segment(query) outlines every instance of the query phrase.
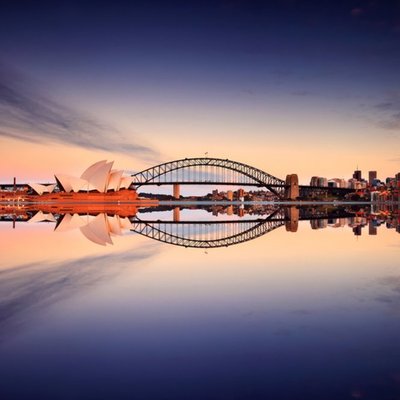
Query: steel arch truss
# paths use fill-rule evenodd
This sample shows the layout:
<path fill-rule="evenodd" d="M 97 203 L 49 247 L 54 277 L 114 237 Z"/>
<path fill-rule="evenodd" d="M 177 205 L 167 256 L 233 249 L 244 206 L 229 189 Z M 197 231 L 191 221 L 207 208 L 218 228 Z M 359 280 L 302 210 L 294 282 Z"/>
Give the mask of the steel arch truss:
<path fill-rule="evenodd" d="M 254 182 L 254 186 L 262 186 L 282 197 L 286 186 L 284 181 L 269 174 L 261 170 L 245 164 L 225 159 L 203 157 L 201 158 L 187 158 L 164 163 L 147 169 L 132 175 L 133 179 L 132 185 L 137 188 L 143 185 L 153 183 L 156 185 L 163 183 L 161 177 L 173 171 L 184 169 L 189 169 L 195 167 L 217 167 L 238 173 L 250 179 L 250 182 Z M 240 185 L 240 181 L 235 184 Z M 191 181 L 195 184 L 196 180 Z"/>
<path fill-rule="evenodd" d="M 189 227 L 186 231 L 186 235 L 179 234 L 179 230 L 175 233 L 171 228 L 173 225 L 182 224 L 182 223 L 155 221 L 149 222 L 137 220 L 132 223 L 133 228 L 130 230 L 135 232 L 161 242 L 178 246 L 189 248 L 202 248 L 206 249 L 211 248 L 226 247 L 249 241 L 266 234 L 276 229 L 285 224 L 285 220 L 281 219 L 277 219 L 271 220 L 268 219 L 264 220 L 225 222 L 214 223 L 212 222 L 200 222 L 192 223 L 188 222 L 183 225 Z M 237 225 L 237 229 L 232 229 L 237 232 L 229 236 L 213 237 L 213 231 L 210 235 L 199 238 L 196 234 L 196 229 L 194 226 L 210 227 L 212 225 L 218 225 L 218 228 L 224 231 L 224 224 L 228 224 L 232 227 L 233 223 Z M 191 229 L 194 235 L 187 234 Z"/>

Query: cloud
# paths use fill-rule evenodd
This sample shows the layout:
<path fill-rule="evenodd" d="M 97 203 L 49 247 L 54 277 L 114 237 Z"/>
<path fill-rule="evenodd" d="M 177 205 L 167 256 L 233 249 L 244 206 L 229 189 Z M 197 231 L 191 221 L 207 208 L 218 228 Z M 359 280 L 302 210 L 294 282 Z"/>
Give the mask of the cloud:
<path fill-rule="evenodd" d="M 400 130 L 400 93 L 393 93 L 382 101 L 372 106 L 376 116 L 376 122 L 379 127 L 389 130 Z"/>
<path fill-rule="evenodd" d="M 395 108 L 395 103 L 394 103 L 390 101 L 386 101 L 388 102 L 384 102 L 376 104 L 375 107 L 377 109 L 383 111 L 393 110 L 394 106 Z"/>
<path fill-rule="evenodd" d="M 55 303 L 71 297 L 82 291 L 108 281 L 119 275 L 126 268 L 132 268 L 136 263 L 149 258 L 156 254 L 159 244 L 151 243 L 138 249 L 121 253 L 96 256 L 90 256 L 78 259 L 55 263 L 29 263 L 12 268 L 0 271 L 0 289 L 1 293 L 0 304 L 0 343 L 6 337 L 27 324 L 40 310 L 49 307 Z"/>
<path fill-rule="evenodd" d="M 155 150 L 149 147 L 124 138 L 118 130 L 97 119 L 91 117 L 81 112 L 60 104 L 54 100 L 21 73 L 6 67 L 0 62 L 0 136 L 13 138 L 33 142 L 45 142 L 52 141 L 66 143 L 90 149 L 103 150 L 114 152 L 125 153 L 142 158 L 151 160 L 156 158 L 158 154 Z"/>
<path fill-rule="evenodd" d="M 379 124 L 382 128 L 390 130 L 400 130 L 400 112 L 393 114 L 386 119 L 379 122 Z"/>
<path fill-rule="evenodd" d="M 294 96 L 302 96 L 300 97 L 311 96 L 312 94 L 312 92 L 305 90 L 300 90 L 296 91 L 293 91 L 291 94 Z"/>

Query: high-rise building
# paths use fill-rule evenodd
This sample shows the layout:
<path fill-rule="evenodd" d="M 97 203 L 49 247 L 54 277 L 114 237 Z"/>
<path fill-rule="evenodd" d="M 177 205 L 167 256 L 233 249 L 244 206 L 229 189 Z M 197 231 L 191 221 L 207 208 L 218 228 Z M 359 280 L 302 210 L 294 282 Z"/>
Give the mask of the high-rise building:
<path fill-rule="evenodd" d="M 328 181 L 328 186 L 333 187 L 343 188 L 347 188 L 347 183 L 345 179 L 337 178 L 333 178 Z"/>
<path fill-rule="evenodd" d="M 372 186 L 374 184 L 374 180 L 378 179 L 377 178 L 377 171 L 369 171 L 369 179 L 368 181 L 370 186 Z"/>
<path fill-rule="evenodd" d="M 326 187 L 328 186 L 328 182 L 327 178 L 323 177 L 319 177 L 318 180 L 318 186 L 322 187 Z"/>
<path fill-rule="evenodd" d="M 389 186 L 393 186 L 394 181 L 395 183 L 395 178 L 391 177 L 387 177 L 385 181 L 386 185 Z"/>
<path fill-rule="evenodd" d="M 328 182 L 327 178 L 315 176 L 313 176 L 310 181 L 310 186 L 328 187 Z"/>
<path fill-rule="evenodd" d="M 312 229 L 319 229 L 318 225 L 318 221 L 317 219 L 313 220 L 314 219 L 310 220 L 310 224 Z"/>
<path fill-rule="evenodd" d="M 318 181 L 319 177 L 317 176 L 313 176 L 310 181 L 310 186 L 318 186 Z"/>
<path fill-rule="evenodd" d="M 358 189 L 360 185 L 359 186 L 359 181 L 357 179 L 353 178 L 352 178 L 348 180 L 348 187 L 352 189 Z"/>
<path fill-rule="evenodd" d="M 355 170 L 353 174 L 353 179 L 355 179 L 359 181 L 361 181 L 362 177 L 362 171 L 360 170 Z"/>
<path fill-rule="evenodd" d="M 241 187 L 239 190 L 238 188 L 237 195 L 239 198 L 241 197 L 244 197 L 245 194 L 243 189 Z"/>
<path fill-rule="evenodd" d="M 332 179 L 331 178 L 328 182 L 328 187 L 336 187 L 334 188 L 338 187 L 338 182 L 336 180 Z"/>
<path fill-rule="evenodd" d="M 373 221 L 371 219 L 369 222 L 369 235 L 377 235 L 377 228 Z"/>

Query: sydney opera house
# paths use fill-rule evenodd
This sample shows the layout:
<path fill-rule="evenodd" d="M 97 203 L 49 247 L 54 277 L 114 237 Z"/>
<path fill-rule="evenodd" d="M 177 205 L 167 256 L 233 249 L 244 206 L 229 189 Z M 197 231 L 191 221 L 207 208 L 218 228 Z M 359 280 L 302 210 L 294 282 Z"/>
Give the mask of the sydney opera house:
<path fill-rule="evenodd" d="M 57 184 L 44 185 L 42 184 L 30 183 L 29 185 L 37 194 L 41 195 L 45 193 L 52 193 L 57 186 L 63 192 L 69 193 L 72 192 L 77 193 L 81 191 L 94 191 L 100 193 L 106 193 L 110 191 L 116 192 L 123 188 L 128 189 L 132 182 L 132 177 L 123 177 L 123 170 L 116 170 L 112 169 L 113 163 L 102 160 L 88 167 L 82 174 L 80 178 L 62 174 L 56 174 L 55 177 Z"/>
<path fill-rule="evenodd" d="M 31 183 L 20 185 L 16 185 L 14 177 L 14 185 L 3 185 L 0 195 L 0 201 L 15 201 L 18 197 L 18 201 L 26 201 L 55 202 L 59 201 L 70 202 L 118 202 L 123 201 L 128 202 L 140 200 L 138 197 L 135 189 L 130 189 L 133 177 L 124 175 L 124 170 L 113 169 L 113 162 L 102 160 L 90 166 L 78 177 L 62 174 L 55 174 L 55 183 L 42 184 L 38 183 Z"/>

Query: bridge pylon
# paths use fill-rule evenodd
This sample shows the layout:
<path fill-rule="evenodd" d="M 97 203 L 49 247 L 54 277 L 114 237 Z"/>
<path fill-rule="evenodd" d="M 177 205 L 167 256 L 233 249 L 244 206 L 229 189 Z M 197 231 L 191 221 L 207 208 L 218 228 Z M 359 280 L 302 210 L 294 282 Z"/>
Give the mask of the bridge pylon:
<path fill-rule="evenodd" d="M 285 199 L 290 200 L 296 200 L 299 196 L 299 191 L 298 178 L 297 174 L 290 174 L 286 176 L 286 186 L 284 195 Z"/>
<path fill-rule="evenodd" d="M 180 222 L 180 207 L 175 207 L 173 210 L 173 221 L 176 222 Z"/>
<path fill-rule="evenodd" d="M 293 206 L 285 209 L 285 218 L 286 216 L 287 220 L 285 223 L 286 231 L 293 232 L 297 232 L 298 228 L 299 216 L 299 210 L 297 207 Z"/>
<path fill-rule="evenodd" d="M 173 186 L 173 197 L 178 200 L 180 199 L 180 185 L 176 183 Z"/>

